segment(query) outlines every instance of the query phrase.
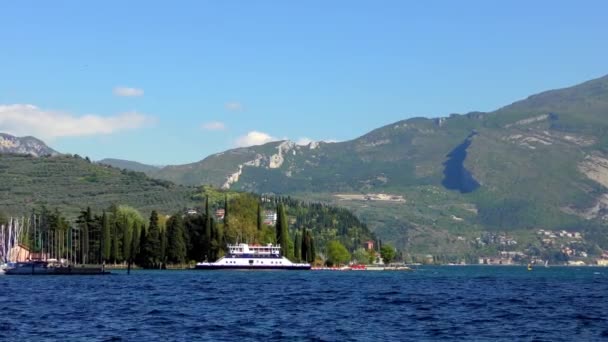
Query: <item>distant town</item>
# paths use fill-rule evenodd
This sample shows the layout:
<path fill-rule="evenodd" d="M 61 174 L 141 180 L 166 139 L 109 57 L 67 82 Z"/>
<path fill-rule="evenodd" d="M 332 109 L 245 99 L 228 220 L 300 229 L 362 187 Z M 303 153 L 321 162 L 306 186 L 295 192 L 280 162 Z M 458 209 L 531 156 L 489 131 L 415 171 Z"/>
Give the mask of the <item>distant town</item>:
<path fill-rule="evenodd" d="M 478 264 L 489 265 L 516 265 L 524 263 L 578 266 L 593 265 L 608 266 L 608 252 L 600 250 L 590 250 L 598 248 L 593 244 L 587 242 L 581 232 L 575 231 L 539 229 L 536 232 L 537 245 L 520 246 L 517 240 L 505 234 L 485 233 L 475 239 L 475 243 L 478 247 L 493 246 L 503 250 L 494 255 L 482 256 L 478 257 Z"/>

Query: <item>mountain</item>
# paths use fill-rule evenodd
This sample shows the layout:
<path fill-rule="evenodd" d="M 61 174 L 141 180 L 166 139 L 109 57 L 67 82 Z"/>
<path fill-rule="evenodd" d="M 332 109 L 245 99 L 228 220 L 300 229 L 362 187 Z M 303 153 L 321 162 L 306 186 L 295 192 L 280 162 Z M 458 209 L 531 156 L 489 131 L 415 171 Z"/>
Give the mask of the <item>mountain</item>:
<path fill-rule="evenodd" d="M 330 201 L 355 210 L 380 237 L 410 250 L 438 253 L 459 253 L 469 250 L 474 240 L 488 231 L 517 236 L 521 244 L 536 240 L 532 232 L 538 229 L 566 229 L 583 231 L 602 247 L 608 248 L 605 222 L 608 218 L 608 75 L 576 86 L 541 93 L 491 112 L 475 112 L 438 118 L 412 118 L 381 127 L 353 140 L 336 143 L 312 143 L 303 147 L 289 141 L 274 142 L 259 146 L 235 149 L 210 156 L 197 163 L 166 167 L 149 175 L 187 185 L 210 184 L 221 187 L 266 193 L 288 194 L 307 199 Z"/>
<path fill-rule="evenodd" d="M 5 154 L 9 153 L 16 154 L 22 154 L 36 156 L 58 155 L 59 153 L 46 145 L 45 143 L 38 139 L 33 137 L 17 137 L 4 133 L 0 133 L 0 154 Z"/>
<path fill-rule="evenodd" d="M 107 165 L 111 166 L 116 168 L 129 170 L 137 172 L 152 173 L 159 170 L 161 168 L 159 167 L 145 164 L 133 161 L 118 159 L 107 158 L 101 160 L 97 162 L 98 164 Z"/>
<path fill-rule="evenodd" d="M 97 212 L 106 209 L 113 204 L 125 204 L 139 209 L 146 214 L 155 209 L 163 213 L 170 213 L 192 205 L 195 189 L 177 185 L 166 181 L 148 178 L 145 174 L 96 164 L 77 156 L 66 155 L 35 157 L 28 155 L 0 154 L 0 211 L 14 215 L 23 215 L 44 204 L 52 209 L 57 208 L 71 216 L 88 205 Z"/>

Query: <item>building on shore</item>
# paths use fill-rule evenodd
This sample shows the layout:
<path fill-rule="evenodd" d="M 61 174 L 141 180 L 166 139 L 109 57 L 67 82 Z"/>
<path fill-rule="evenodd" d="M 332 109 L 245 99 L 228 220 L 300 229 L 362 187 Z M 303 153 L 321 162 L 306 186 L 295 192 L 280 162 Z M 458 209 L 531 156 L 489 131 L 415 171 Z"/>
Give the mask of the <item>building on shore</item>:
<path fill-rule="evenodd" d="M 601 259 L 597 259 L 596 262 L 598 266 L 608 266 L 608 259 L 602 258 Z"/>
<path fill-rule="evenodd" d="M 498 257 L 480 257 L 478 261 L 480 261 L 477 263 L 484 265 L 513 265 L 515 264 L 512 257 L 508 256 L 502 256 Z"/>
<path fill-rule="evenodd" d="M 277 217 L 277 212 L 272 210 L 266 210 L 264 213 L 264 224 L 273 226 L 276 225 Z"/>
<path fill-rule="evenodd" d="M 48 253 L 34 252 L 31 251 L 30 248 L 21 243 L 10 249 L 9 255 L 9 260 L 13 262 L 25 262 L 31 260 L 48 260 L 49 258 Z"/>

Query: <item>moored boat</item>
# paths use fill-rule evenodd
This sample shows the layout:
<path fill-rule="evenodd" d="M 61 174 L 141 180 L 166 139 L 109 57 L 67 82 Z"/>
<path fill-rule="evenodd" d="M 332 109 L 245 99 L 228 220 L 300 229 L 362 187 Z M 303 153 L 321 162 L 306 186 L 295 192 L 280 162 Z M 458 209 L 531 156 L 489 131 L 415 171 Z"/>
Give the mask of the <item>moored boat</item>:
<path fill-rule="evenodd" d="M 307 263 L 294 263 L 280 254 L 281 247 L 270 244 L 264 245 L 250 245 L 242 243 L 235 245 L 228 245 L 228 254 L 213 262 L 200 262 L 196 264 L 195 269 L 202 270 L 311 270 L 311 265 Z"/>

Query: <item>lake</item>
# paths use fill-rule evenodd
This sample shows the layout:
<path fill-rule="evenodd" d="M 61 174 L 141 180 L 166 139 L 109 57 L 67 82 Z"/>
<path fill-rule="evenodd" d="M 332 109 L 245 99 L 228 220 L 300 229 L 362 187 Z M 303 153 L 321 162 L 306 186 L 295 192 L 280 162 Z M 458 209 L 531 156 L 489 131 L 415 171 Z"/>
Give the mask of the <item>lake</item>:
<path fill-rule="evenodd" d="M 0 339 L 12 341 L 69 340 L 129 341 L 163 340 L 172 341 L 216 340 L 226 341 L 293 340 L 340 341 L 389 340 L 463 340 L 590 341 L 608 338 L 608 268 L 539 267 L 530 272 L 523 267 L 440 266 L 420 267 L 413 272 L 309 271 L 275 272 L 221 271 L 134 271 L 130 276 L 118 270 L 107 276 L 0 276 Z"/>

